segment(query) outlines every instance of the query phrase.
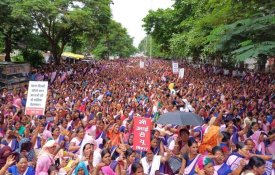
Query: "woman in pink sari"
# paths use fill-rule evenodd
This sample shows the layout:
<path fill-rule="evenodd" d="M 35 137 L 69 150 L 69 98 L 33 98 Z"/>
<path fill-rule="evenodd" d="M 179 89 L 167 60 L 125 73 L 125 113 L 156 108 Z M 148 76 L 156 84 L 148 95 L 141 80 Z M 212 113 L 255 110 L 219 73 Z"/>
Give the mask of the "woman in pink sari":
<path fill-rule="evenodd" d="M 51 140 L 47 142 L 46 143 L 42 148 L 41 152 L 39 154 L 39 158 L 36 165 L 36 170 L 35 174 L 37 175 L 41 175 L 47 173 L 50 166 L 54 164 L 54 155 L 56 152 L 57 146 L 54 140 Z"/>
<path fill-rule="evenodd" d="M 256 131 L 252 134 L 250 138 L 254 141 L 255 146 L 254 148 L 256 149 L 256 153 L 265 155 L 266 154 L 266 150 L 265 145 L 263 141 L 264 141 L 264 134 L 265 136 L 264 132 L 260 131 Z"/>

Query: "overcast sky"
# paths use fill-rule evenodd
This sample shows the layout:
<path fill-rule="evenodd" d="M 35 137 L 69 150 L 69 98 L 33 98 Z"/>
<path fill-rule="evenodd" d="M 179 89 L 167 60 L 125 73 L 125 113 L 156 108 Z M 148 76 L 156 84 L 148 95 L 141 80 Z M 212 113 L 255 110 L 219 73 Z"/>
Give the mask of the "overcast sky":
<path fill-rule="evenodd" d="M 173 2 L 172 0 L 113 0 L 114 4 L 114 5 L 111 6 L 112 10 L 113 18 L 115 21 L 119 22 L 128 30 L 128 34 L 132 37 L 134 37 L 134 45 L 137 47 L 139 43 L 145 36 L 146 35 L 144 29 L 143 31 L 142 24 L 143 24 L 142 20 L 148 13 L 149 9 L 155 10 L 159 8 L 163 8 L 164 9 L 172 6 Z"/>

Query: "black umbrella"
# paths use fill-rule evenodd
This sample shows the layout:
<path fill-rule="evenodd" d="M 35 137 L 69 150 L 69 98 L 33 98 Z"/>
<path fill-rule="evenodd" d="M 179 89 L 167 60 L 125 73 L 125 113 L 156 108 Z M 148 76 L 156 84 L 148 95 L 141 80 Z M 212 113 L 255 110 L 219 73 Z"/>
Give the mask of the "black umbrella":
<path fill-rule="evenodd" d="M 163 124 L 182 125 L 191 125 L 195 126 L 202 125 L 204 121 L 201 117 L 196 114 L 189 112 L 176 111 L 174 112 L 169 112 L 161 115 L 157 121 L 156 123 L 159 124 Z"/>

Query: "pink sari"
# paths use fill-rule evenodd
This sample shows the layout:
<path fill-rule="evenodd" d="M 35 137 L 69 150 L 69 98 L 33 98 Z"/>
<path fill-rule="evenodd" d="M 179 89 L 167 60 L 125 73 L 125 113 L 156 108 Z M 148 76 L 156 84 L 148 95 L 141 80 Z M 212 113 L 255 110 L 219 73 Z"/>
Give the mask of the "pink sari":
<path fill-rule="evenodd" d="M 56 144 L 54 140 L 49 140 L 51 141 L 46 142 L 39 154 L 38 156 L 38 160 L 36 166 L 36 170 L 35 174 L 38 175 L 42 175 L 46 173 L 48 173 L 50 166 L 54 164 L 54 155 L 50 154 L 47 150 L 47 149 L 52 147 Z"/>
<path fill-rule="evenodd" d="M 262 132 L 260 131 L 255 131 L 253 135 L 252 134 L 251 138 L 254 142 L 255 146 L 255 149 L 260 152 L 264 155 L 266 154 L 264 142 L 260 142 L 259 144 L 259 138 Z"/>
<path fill-rule="evenodd" d="M 117 173 L 116 173 L 112 170 L 110 166 L 104 166 L 106 167 L 102 167 L 101 170 L 104 175 L 117 175 Z"/>
<path fill-rule="evenodd" d="M 49 167 L 53 164 L 54 164 L 54 160 L 51 155 L 50 155 L 46 153 L 44 154 L 42 154 L 38 159 L 36 166 L 36 170 L 35 174 L 40 175 L 48 172 Z"/>
<path fill-rule="evenodd" d="M 267 148 L 268 153 L 274 155 L 275 155 L 275 148 L 274 150 L 275 146 L 275 141 L 273 141 Z"/>

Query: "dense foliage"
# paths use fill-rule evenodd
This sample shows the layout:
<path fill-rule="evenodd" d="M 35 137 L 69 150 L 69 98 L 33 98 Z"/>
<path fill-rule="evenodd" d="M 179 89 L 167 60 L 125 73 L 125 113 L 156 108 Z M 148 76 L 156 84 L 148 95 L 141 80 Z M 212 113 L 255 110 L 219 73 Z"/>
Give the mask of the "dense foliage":
<path fill-rule="evenodd" d="M 273 56 L 275 52 L 274 38 L 275 34 L 275 1 L 269 0 L 264 1 L 258 0 L 253 0 L 249 1 L 245 0 L 175 0 L 173 7 L 168 9 L 152 11 L 143 19 L 146 32 L 152 36 L 154 42 L 154 47 L 160 47 L 159 53 L 151 53 L 157 56 L 162 55 L 166 57 L 179 57 L 177 58 L 188 57 L 199 58 L 204 57 L 209 61 L 217 59 L 224 61 L 235 63 L 250 58 L 259 58 L 259 60 L 265 59 L 269 56 Z"/>
<path fill-rule="evenodd" d="M 132 40 L 124 29 L 118 24 L 119 27 L 114 27 L 114 23 L 111 19 L 111 11 L 110 6 L 111 0 L 103 0 L 99 1 L 93 0 L 83 0 L 79 1 L 69 0 L 26 0 L 22 1 L 18 0 L 4 0 L 0 2 L 0 8 L 5 10 L 0 12 L 0 35 L 3 40 L 0 45 L 4 45 L 4 51 L 6 54 L 6 60 L 9 61 L 12 49 L 20 49 L 25 50 L 27 49 L 36 50 L 51 51 L 57 63 L 59 63 L 61 55 L 65 47 L 69 46 L 73 52 L 80 53 L 91 53 L 102 45 L 102 40 L 106 40 L 105 43 L 111 43 L 113 38 L 109 37 L 112 33 L 119 33 L 120 36 L 116 38 L 116 42 L 125 46 L 114 49 L 108 49 L 108 55 L 130 56 L 134 52 Z M 105 53 L 99 55 L 106 57 Z"/>
<path fill-rule="evenodd" d="M 92 53 L 97 57 L 102 58 L 111 56 L 122 57 L 127 57 L 134 53 L 137 50 L 132 46 L 133 40 L 128 34 L 127 36 L 127 30 L 121 26 L 121 24 L 113 20 L 111 20 L 109 27 L 105 36 L 106 37 L 102 37 L 99 43 L 95 48 Z"/>

